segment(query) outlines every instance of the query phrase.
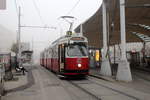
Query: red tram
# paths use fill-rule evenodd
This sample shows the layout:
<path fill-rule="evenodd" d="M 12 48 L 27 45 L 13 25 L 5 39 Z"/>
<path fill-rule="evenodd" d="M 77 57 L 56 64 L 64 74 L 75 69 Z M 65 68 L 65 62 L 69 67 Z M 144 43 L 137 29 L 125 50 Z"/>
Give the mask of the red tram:
<path fill-rule="evenodd" d="M 84 75 L 82 76 L 88 75 L 89 69 L 88 49 L 88 43 L 87 38 L 83 37 L 85 36 L 80 36 L 76 34 L 72 34 L 74 35 L 68 35 L 61 37 L 52 43 L 51 46 L 43 51 L 40 56 L 40 64 L 46 68 L 50 69 L 52 71 L 57 73 L 58 74 L 66 76 L 75 75 Z"/>

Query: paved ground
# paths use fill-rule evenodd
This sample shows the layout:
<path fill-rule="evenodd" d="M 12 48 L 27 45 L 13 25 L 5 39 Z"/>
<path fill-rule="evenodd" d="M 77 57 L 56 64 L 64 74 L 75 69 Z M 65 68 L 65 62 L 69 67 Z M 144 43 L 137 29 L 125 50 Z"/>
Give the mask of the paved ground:
<path fill-rule="evenodd" d="M 58 77 L 51 72 L 39 66 L 32 68 L 29 66 L 28 70 L 31 69 L 33 70 L 30 72 L 25 76 L 21 75 L 22 76 L 15 76 L 20 78 L 19 79 L 18 81 L 7 82 L 5 85 L 7 92 L 6 96 L 2 98 L 4 99 L 1 100 L 94 100 L 96 99 L 92 99 L 92 97 L 75 87 L 70 84 L 65 80 L 64 81 L 59 79 Z M 29 76 L 27 75 L 30 74 Z M 32 77 L 33 75 L 33 79 Z"/>
<path fill-rule="evenodd" d="M 122 82 L 116 81 L 114 76 L 112 77 L 105 77 L 101 75 L 100 74 L 100 69 L 96 68 L 98 69 L 92 69 L 90 70 L 90 74 L 98 76 L 100 76 L 100 78 L 104 78 L 102 79 L 107 80 L 119 85 L 124 86 L 128 88 L 131 88 L 135 90 L 150 94 L 150 76 L 149 78 L 150 74 L 150 73 L 137 70 L 133 69 L 132 71 L 132 75 L 133 81 L 128 83 L 124 82 Z"/>
<path fill-rule="evenodd" d="M 150 90 L 148 86 L 150 83 L 147 81 L 143 81 L 139 83 L 141 87 L 137 87 L 140 86 L 135 83 L 137 82 L 130 83 L 126 83 L 114 81 L 106 81 L 90 77 L 86 79 L 73 80 L 63 79 L 59 79 L 56 75 L 40 66 L 31 66 L 29 65 L 25 67 L 27 68 L 29 72 L 25 75 L 21 75 L 15 74 L 15 80 L 6 82 L 5 85 L 6 91 L 7 89 L 7 94 L 1 99 L 4 100 L 101 100 L 149 100 L 150 96 Z M 142 82 L 146 83 L 148 85 L 142 85 Z M 137 81 L 139 82 L 142 80 Z M 143 90 L 142 88 L 142 86 L 143 86 Z M 136 85 L 138 86 L 133 86 Z M 141 89 L 136 89 L 139 88 Z"/>

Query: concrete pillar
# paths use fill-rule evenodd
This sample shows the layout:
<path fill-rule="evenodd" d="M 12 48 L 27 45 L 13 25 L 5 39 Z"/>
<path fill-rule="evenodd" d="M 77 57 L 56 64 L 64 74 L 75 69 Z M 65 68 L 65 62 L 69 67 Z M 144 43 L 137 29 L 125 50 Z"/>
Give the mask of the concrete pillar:
<path fill-rule="evenodd" d="M 127 62 L 126 53 L 126 38 L 125 23 L 125 0 L 120 0 L 120 21 L 121 35 L 121 59 L 119 63 L 118 68 L 116 79 L 122 81 L 128 82 L 132 81 L 132 78 L 130 68 L 128 60 Z"/>
<path fill-rule="evenodd" d="M 80 27 L 80 33 L 82 37 L 83 35 L 83 24 L 81 24 Z"/>
<path fill-rule="evenodd" d="M 105 0 L 103 0 L 102 8 L 103 12 L 102 10 L 103 14 L 103 20 L 102 18 L 103 22 L 103 43 L 102 58 L 101 69 L 100 73 L 103 75 L 107 76 L 111 76 L 112 75 L 110 65 L 108 58 L 107 56 L 106 58 L 107 52 L 107 47 L 108 49 L 107 44 L 107 27 L 106 12 L 106 5 Z"/>

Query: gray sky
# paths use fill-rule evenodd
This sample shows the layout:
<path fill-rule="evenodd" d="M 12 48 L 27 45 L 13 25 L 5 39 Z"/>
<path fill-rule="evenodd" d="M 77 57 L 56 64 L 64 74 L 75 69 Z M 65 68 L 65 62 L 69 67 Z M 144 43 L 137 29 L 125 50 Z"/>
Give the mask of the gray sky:
<path fill-rule="evenodd" d="M 16 1 L 17 1 L 17 6 L 20 5 L 21 7 L 21 24 L 24 25 L 28 25 L 45 26 L 45 25 L 57 27 L 57 29 L 56 30 L 52 29 L 40 29 L 26 28 L 22 28 L 21 31 L 21 40 L 27 42 L 31 42 L 33 38 L 34 43 L 34 47 L 36 47 L 35 49 L 40 46 L 41 46 L 41 48 L 48 46 L 48 43 L 50 43 L 56 39 L 57 38 L 64 34 L 68 27 L 68 23 L 60 19 L 57 19 L 61 16 L 66 15 L 69 11 L 70 13 L 68 14 L 77 18 L 76 22 L 75 20 L 74 28 L 78 25 L 86 20 L 91 16 L 97 11 L 101 4 L 102 0 L 80 0 L 80 1 L 76 7 L 70 12 L 70 11 L 77 2 L 78 0 L 16 0 Z M 8 0 L 7 1 L 7 9 L 5 10 L 0 10 L 0 24 L 8 29 L 13 32 L 16 33 L 18 23 L 16 9 L 15 2 L 15 0 Z M 64 33 L 61 33 L 61 29 L 62 31 Z M 41 19 L 40 17 L 39 15 L 41 15 Z"/>

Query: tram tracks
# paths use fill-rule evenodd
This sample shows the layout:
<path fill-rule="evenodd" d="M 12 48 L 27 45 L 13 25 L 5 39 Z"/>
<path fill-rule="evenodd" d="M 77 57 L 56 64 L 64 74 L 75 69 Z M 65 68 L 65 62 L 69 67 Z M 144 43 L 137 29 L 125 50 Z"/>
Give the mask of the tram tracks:
<path fill-rule="evenodd" d="M 55 80 L 55 82 L 59 83 L 59 86 L 63 87 L 68 94 L 69 94 L 72 99 L 70 100 L 100 100 L 102 99 L 92 93 L 83 88 L 79 86 L 73 82 L 71 81 L 73 80 L 65 78 L 61 78 L 59 79 L 57 75 L 56 77 L 56 75 L 51 73 L 50 71 L 46 70 L 45 70 L 42 68 L 40 68 L 46 72 L 49 76 L 50 74 L 51 80 Z M 83 84 L 87 84 L 85 81 Z"/>
<path fill-rule="evenodd" d="M 90 81 L 86 84 L 90 84 L 88 85 L 93 84 L 97 85 L 97 88 L 99 86 L 105 88 L 109 90 L 117 93 L 128 97 L 129 98 L 133 99 L 134 100 L 140 100 L 140 99 L 127 93 L 121 91 L 107 86 L 94 81 L 89 78 L 86 80 Z M 73 81 L 69 81 L 69 83 L 83 91 L 88 94 L 95 98 L 97 100 L 102 100 L 101 96 L 100 95 L 96 95 L 95 93 L 91 91 L 87 88 L 83 87 L 83 84 L 85 83 L 82 83 L 78 82 L 80 83 Z"/>
<path fill-rule="evenodd" d="M 119 90 L 107 85 L 102 83 L 98 81 L 94 81 L 97 79 L 98 80 L 97 78 L 89 76 L 88 77 L 87 79 L 65 79 L 67 78 L 63 79 L 57 79 L 59 78 L 54 75 L 51 76 L 56 79 L 58 83 L 60 83 L 59 87 L 60 86 L 61 86 L 65 89 L 68 94 L 70 94 L 71 98 L 77 98 L 75 99 L 70 99 L 73 100 L 77 100 L 78 97 L 78 100 L 79 100 L 82 98 L 78 96 L 81 95 L 79 96 L 83 96 L 83 93 L 82 95 L 81 91 L 85 93 L 85 94 L 89 96 L 89 98 L 93 98 L 89 100 L 103 100 L 103 96 L 105 95 L 102 95 L 97 92 L 102 91 L 104 90 L 100 90 L 101 88 L 105 89 L 104 88 L 108 90 L 106 91 L 113 91 L 111 92 L 115 93 L 116 96 L 121 95 L 128 98 L 135 100 L 141 100 L 141 99 L 130 94 L 123 91 Z M 97 89 L 97 90 L 99 89 L 99 91 L 95 92 L 94 90 Z M 104 81 L 107 82 L 109 81 Z M 95 88 L 94 86 L 95 84 Z M 96 88 L 97 86 L 98 88 Z M 106 92 L 105 94 L 107 94 Z M 89 87 L 91 88 L 88 88 Z"/>
<path fill-rule="evenodd" d="M 91 96 L 97 100 L 102 100 L 100 97 L 92 93 L 86 89 L 71 81 L 69 81 L 69 83 L 78 88 L 84 92 Z"/>
<path fill-rule="evenodd" d="M 95 84 L 97 84 L 97 85 L 108 89 L 115 92 L 123 95 L 133 99 L 136 100 L 140 100 L 140 99 L 134 96 L 130 95 L 127 93 L 121 91 L 113 88 L 105 85 L 101 83 L 95 82 L 94 80 L 88 79 L 91 81 Z M 91 76 L 90 75 L 90 77 L 91 77 Z M 95 77 L 94 76 L 94 78 L 95 78 Z"/>

